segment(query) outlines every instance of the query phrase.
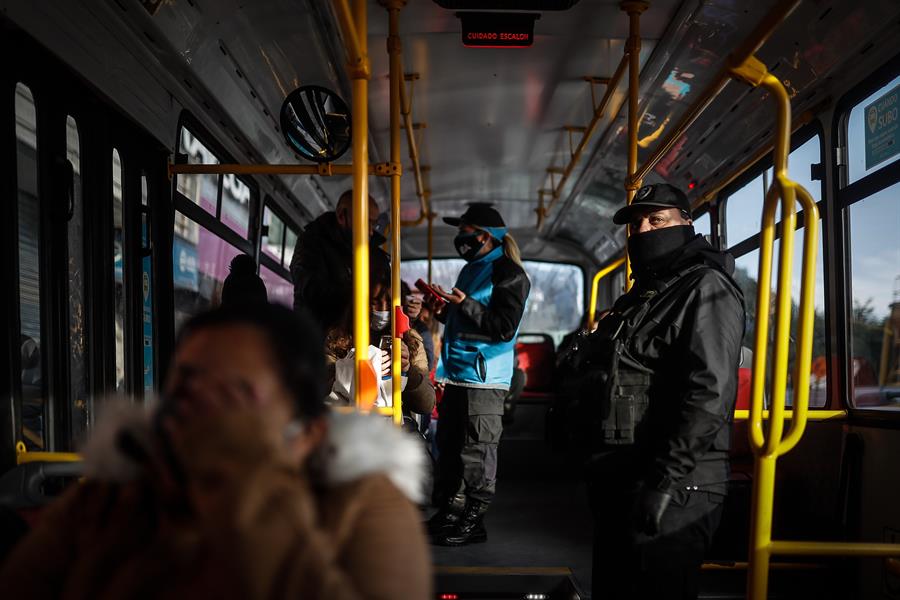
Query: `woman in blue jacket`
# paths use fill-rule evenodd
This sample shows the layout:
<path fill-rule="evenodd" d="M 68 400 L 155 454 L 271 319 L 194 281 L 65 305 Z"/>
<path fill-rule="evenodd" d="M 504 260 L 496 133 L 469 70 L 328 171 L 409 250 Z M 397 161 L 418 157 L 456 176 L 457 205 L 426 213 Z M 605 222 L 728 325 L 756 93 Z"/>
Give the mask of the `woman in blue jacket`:
<path fill-rule="evenodd" d="M 440 501 L 439 510 L 428 522 L 429 532 L 435 544 L 454 546 L 487 541 L 483 517 L 495 492 L 497 465 L 497 450 L 502 431 L 503 401 L 509 388 L 515 364 L 514 344 L 531 284 L 522 266 L 517 245 L 509 234 L 500 214 L 488 204 L 472 204 L 460 218 L 444 218 L 445 223 L 460 227 L 454 242 L 457 252 L 467 261 L 451 291 L 436 289 L 448 302 L 441 308 L 432 303 L 432 309 L 445 326 L 436 380 L 445 385 L 436 437 L 439 453 L 438 497 Z"/>

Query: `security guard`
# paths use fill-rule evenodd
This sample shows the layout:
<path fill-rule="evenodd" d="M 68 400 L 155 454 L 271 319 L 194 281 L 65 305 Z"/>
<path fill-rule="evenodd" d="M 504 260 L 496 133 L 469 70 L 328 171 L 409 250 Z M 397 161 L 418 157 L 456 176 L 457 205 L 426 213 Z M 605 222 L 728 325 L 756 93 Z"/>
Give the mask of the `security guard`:
<path fill-rule="evenodd" d="M 735 402 L 744 322 L 743 296 L 732 278 L 734 257 L 715 249 L 693 229 L 688 199 L 682 191 L 666 183 L 641 187 L 632 203 L 614 214 L 614 223 L 629 225 L 628 250 L 635 286 L 618 300 L 595 332 L 583 339 L 574 359 L 581 377 L 577 423 L 585 427 L 582 438 L 589 442 L 589 495 L 595 522 L 593 569 L 594 598 L 696 598 L 701 564 L 719 523 L 729 474 L 730 425 Z"/>
<path fill-rule="evenodd" d="M 451 291 L 435 288 L 448 302 L 442 306 L 430 301 L 432 309 L 445 326 L 436 380 L 445 385 L 439 412 L 436 440 L 439 452 L 437 481 L 439 510 L 428 522 L 429 532 L 435 544 L 454 546 L 487 541 L 483 517 L 495 493 L 498 445 L 500 440 L 505 399 L 513 376 L 515 340 L 531 285 L 521 263 L 518 246 L 508 231 L 500 214 L 489 205 L 473 203 L 460 218 L 444 218 L 445 222 L 460 228 L 454 242 L 459 255 L 467 261 Z"/>

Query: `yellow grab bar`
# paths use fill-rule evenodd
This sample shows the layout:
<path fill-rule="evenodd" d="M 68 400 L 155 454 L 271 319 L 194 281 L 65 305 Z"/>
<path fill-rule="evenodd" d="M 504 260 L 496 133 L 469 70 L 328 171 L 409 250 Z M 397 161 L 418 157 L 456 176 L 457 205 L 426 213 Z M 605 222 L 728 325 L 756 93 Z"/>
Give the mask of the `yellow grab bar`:
<path fill-rule="evenodd" d="M 398 23 L 400 9 L 405 2 L 398 0 L 390 0 L 383 3 L 387 9 L 389 18 L 389 34 L 387 42 L 387 48 L 389 56 L 390 100 L 390 151 L 391 163 L 397 166 L 391 178 L 391 284 L 392 307 L 391 316 L 393 339 L 391 361 L 393 423 L 402 425 L 401 340 L 396 316 L 401 308 L 401 279 L 400 275 L 401 257 L 401 221 L 400 217 L 401 189 L 401 180 L 400 157 L 401 153 L 400 130 L 402 71 L 401 61 L 402 49 Z M 420 176 L 416 173 L 418 190 L 419 188 Z M 418 172 L 418 161 L 416 157 L 414 163 Z M 412 145 L 410 149 L 412 155 Z"/>
<path fill-rule="evenodd" d="M 590 297 L 590 303 L 588 309 L 588 330 L 592 331 L 596 320 L 596 306 L 598 299 L 600 281 L 611 273 L 618 269 L 625 262 L 625 258 L 623 257 L 613 261 L 602 268 L 595 274 L 592 281 L 592 285 Z"/>
<path fill-rule="evenodd" d="M 732 77 L 768 89 L 777 106 L 777 129 L 773 152 L 774 179 L 765 199 L 761 229 L 752 379 L 749 436 L 754 459 L 747 597 L 753 600 L 766 600 L 771 555 L 819 555 L 900 556 L 900 544 L 787 541 L 772 540 L 776 459 L 793 449 L 802 437 L 808 420 L 817 417 L 842 418 L 846 411 L 815 411 L 811 414 L 808 409 L 814 311 L 815 268 L 818 246 L 819 213 L 816 203 L 806 190 L 787 176 L 791 123 L 790 99 L 782 83 L 768 72 L 764 64 L 751 55 L 732 70 Z M 785 411 L 791 321 L 791 279 L 798 200 L 804 209 L 804 230 L 796 362 L 793 368 L 793 411 Z M 767 431 L 762 427 L 765 416 L 763 409 L 768 350 L 769 318 L 777 206 L 781 202 L 781 233 L 775 314 L 774 346 Z M 785 435 L 785 417 L 791 417 L 791 424 Z"/>
<path fill-rule="evenodd" d="M 67 452 L 51 452 L 43 451 L 29 452 L 22 441 L 16 442 L 16 465 L 34 462 L 79 462 L 83 459 L 80 454 Z"/>
<path fill-rule="evenodd" d="M 813 410 L 807 412 L 806 421 L 845 420 L 848 415 L 848 411 L 844 410 Z M 745 409 L 739 409 L 734 411 L 734 421 L 745 421 L 750 419 L 750 411 Z M 793 418 L 793 411 L 787 409 L 783 414 L 785 418 Z M 761 417 L 765 420 L 770 418 L 770 414 L 768 410 L 764 410 Z"/>
<path fill-rule="evenodd" d="M 367 49 L 367 6 L 365 0 L 353 0 L 352 10 L 347 0 L 334 0 L 333 4 L 339 19 L 349 60 L 348 69 L 352 84 L 352 125 L 353 205 L 352 218 L 354 306 L 353 336 L 355 353 L 354 388 L 354 403 L 357 408 L 367 410 L 374 404 L 378 391 L 378 380 L 369 360 L 369 317 L 370 301 L 369 286 L 368 175 L 368 82 L 370 70 Z"/>

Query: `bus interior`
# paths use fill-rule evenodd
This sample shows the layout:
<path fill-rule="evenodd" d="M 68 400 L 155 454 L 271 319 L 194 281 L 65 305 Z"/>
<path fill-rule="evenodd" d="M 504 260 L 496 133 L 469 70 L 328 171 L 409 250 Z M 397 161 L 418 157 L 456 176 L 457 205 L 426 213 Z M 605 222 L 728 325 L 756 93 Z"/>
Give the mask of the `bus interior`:
<path fill-rule="evenodd" d="M 449 287 L 462 266 L 442 217 L 461 214 L 473 201 L 493 203 L 519 243 L 532 288 L 516 347 L 528 383 L 501 440 L 497 502 L 488 516 L 492 541 L 477 546 L 433 549 L 436 598 L 590 598 L 592 521 L 579 468 L 559 431 L 555 361 L 563 337 L 595 320 L 629 286 L 625 230 L 611 219 L 642 184 L 669 183 L 689 194 L 696 231 L 734 256 L 747 310 L 745 347 L 754 347 L 761 291 L 761 249 L 768 242 L 777 253 L 785 228 L 762 217 L 779 159 L 812 200 L 794 208 L 793 275 L 776 290 L 791 297 L 791 336 L 762 342 L 783 346 L 791 361 L 785 390 L 750 389 L 749 374 L 738 392 L 726 513 L 703 571 L 702 598 L 900 598 L 900 198 L 900 4 L 895 0 L 521 0 L 254 0 L 85 0 L 80 2 L 0 0 L 0 131 L 4 194 L 2 284 L 4 295 L 0 428 L 0 499 L 33 515 L 79 472 L 78 446 L 90 432 L 100 399 L 118 394 L 148 402 L 157 391 L 181 322 L 218 302 L 229 262 L 241 252 L 254 258 L 271 300 L 292 306 L 291 257 L 302 229 L 352 187 L 359 208 L 367 190 L 391 219 L 388 248 L 404 282 L 422 279 Z M 344 100 L 353 118 L 352 150 L 334 161 L 314 162 L 286 142 L 281 105 L 295 88 L 320 85 Z M 755 469 L 764 452 L 752 433 L 786 412 L 793 442 L 763 485 Z M 751 528 L 751 513 L 762 502 L 775 503 L 772 523 Z M 818 242 L 804 249 L 805 232 L 817 213 Z M 811 339 L 809 363 L 801 365 L 803 338 Z"/>

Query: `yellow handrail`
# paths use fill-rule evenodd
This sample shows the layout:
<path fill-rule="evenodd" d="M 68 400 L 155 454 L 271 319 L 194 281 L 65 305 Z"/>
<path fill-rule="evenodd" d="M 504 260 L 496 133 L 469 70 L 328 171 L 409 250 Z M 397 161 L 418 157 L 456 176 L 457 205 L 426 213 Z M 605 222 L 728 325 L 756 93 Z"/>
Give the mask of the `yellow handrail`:
<path fill-rule="evenodd" d="M 599 288 L 600 281 L 608 275 L 618 269 L 625 262 L 625 258 L 623 257 L 613 261 L 602 268 L 594 275 L 592 282 L 592 287 L 590 297 L 590 302 L 588 310 L 588 330 L 592 331 L 596 320 L 596 306 L 598 298 Z"/>
<path fill-rule="evenodd" d="M 354 376 L 354 404 L 358 409 L 367 410 L 373 406 L 378 392 L 378 380 L 369 360 L 369 311 L 370 307 L 369 278 L 368 183 L 368 83 L 370 70 L 367 49 L 367 6 L 365 0 L 353 0 L 352 10 L 347 0 L 334 0 L 333 4 L 339 19 L 348 58 L 348 70 L 352 83 L 352 126 L 353 206 L 352 215 L 353 273 L 353 335 L 355 355 Z"/>
<path fill-rule="evenodd" d="M 401 278 L 400 274 L 401 258 L 401 222 L 400 218 L 401 188 L 401 171 L 399 167 L 401 158 L 400 130 L 402 75 L 402 47 L 399 35 L 399 13 L 406 0 L 386 0 L 381 3 L 387 8 L 389 20 L 389 33 L 387 41 L 387 50 L 389 55 L 390 101 L 390 155 L 392 164 L 397 166 L 391 180 L 391 263 L 392 329 L 393 337 L 391 363 L 392 393 L 392 410 L 393 422 L 397 425 L 402 424 L 401 341 L 398 328 L 397 314 L 401 307 Z M 420 184 L 420 175 L 416 171 L 417 191 Z M 418 159 L 413 161 L 418 172 Z M 414 147 L 410 146 L 411 155 Z"/>
<path fill-rule="evenodd" d="M 772 541 L 772 531 L 776 462 L 778 457 L 790 451 L 801 439 L 810 415 L 808 408 L 814 310 L 815 269 L 818 246 L 819 213 L 816 203 L 806 190 L 788 177 L 788 158 L 790 150 L 791 112 L 790 99 L 780 80 L 769 73 L 764 64 L 751 55 L 732 70 L 731 76 L 752 85 L 765 87 L 777 104 L 777 127 L 773 153 L 774 180 L 765 197 L 761 229 L 751 393 L 749 437 L 754 456 L 754 462 L 748 578 L 748 599 L 760 600 L 766 599 L 771 555 L 827 555 L 900 556 L 900 544 L 883 544 L 836 542 Z M 803 207 L 805 219 L 796 361 L 793 370 L 793 411 L 785 411 L 791 321 L 791 280 L 798 200 Z M 772 275 L 777 208 L 781 203 L 781 232 L 775 314 L 774 347 L 767 432 L 763 425 Z M 813 411 L 827 418 L 839 418 L 845 415 L 830 416 L 831 411 Z M 791 425 L 785 435 L 784 420 L 791 416 Z"/>
<path fill-rule="evenodd" d="M 412 164 L 412 169 L 417 197 L 419 198 L 420 208 L 419 216 L 415 219 L 400 221 L 403 227 L 417 226 L 426 220 L 431 212 L 430 198 L 431 192 L 423 183 L 422 170 L 418 146 L 415 137 L 416 124 L 413 123 L 411 115 L 412 105 L 412 93 L 407 95 L 406 85 L 402 80 L 398 85 L 400 110 L 407 140 L 408 154 Z M 403 75 L 403 81 L 410 80 L 410 90 L 419 76 L 416 72 Z M 398 72 L 402 71 L 402 55 L 398 53 Z"/>
<path fill-rule="evenodd" d="M 844 410 L 813 410 L 807 412 L 807 421 L 844 420 L 848 415 L 848 411 Z M 734 421 L 745 421 L 750 419 L 750 411 L 745 409 L 738 409 L 734 411 Z M 793 419 L 793 411 L 787 409 L 784 413 L 784 418 Z M 762 411 L 762 419 L 770 419 L 770 412 L 767 410 Z"/>
<path fill-rule="evenodd" d="M 753 56 L 777 28 L 793 11 L 799 4 L 801 0 L 782 0 L 773 4 L 771 11 L 767 14 L 733 54 L 728 64 L 724 65 L 701 95 L 686 111 L 682 118 L 631 177 L 635 184 L 644 179 L 647 175 L 672 148 L 725 87 L 732 77 L 731 66 L 743 64 L 748 58 Z"/>
<path fill-rule="evenodd" d="M 16 464 L 19 465 L 34 462 L 79 462 L 83 459 L 80 454 L 67 452 L 51 452 L 43 451 L 29 452 L 23 441 L 18 441 L 15 448 L 16 452 Z"/>
<path fill-rule="evenodd" d="M 621 8 L 627 11 L 630 23 L 629 36 L 626 47 L 626 54 L 629 64 L 627 151 L 627 175 L 624 185 L 626 192 L 626 203 L 630 205 L 637 190 L 642 184 L 641 178 L 633 178 L 637 169 L 638 153 L 638 145 L 639 61 L 641 41 L 639 30 L 640 16 L 648 6 L 646 2 L 636 1 L 627 1 L 622 3 Z M 632 286 L 631 266 L 626 243 L 625 256 L 625 290 L 630 290 Z M 630 234 L 629 228 L 626 227 L 626 239 Z"/>
<path fill-rule="evenodd" d="M 627 65 L 627 56 L 624 55 L 612 77 L 605 81 L 606 91 L 599 104 L 593 107 L 593 113 L 591 119 L 586 127 L 564 127 L 568 133 L 570 144 L 570 158 L 565 168 L 551 168 L 547 170 L 551 175 L 551 199 L 549 204 L 546 208 L 542 208 L 538 216 L 538 230 L 540 231 L 545 218 L 555 205 L 561 194 L 565 184 L 579 162 L 583 153 L 596 130 L 597 126 L 604 116 L 606 108 L 621 80 Z M 582 136 L 578 144 L 572 147 L 572 132 L 580 132 Z M 592 91 L 595 84 L 592 78 L 588 78 Z M 552 174 L 561 174 L 558 184 Z"/>

